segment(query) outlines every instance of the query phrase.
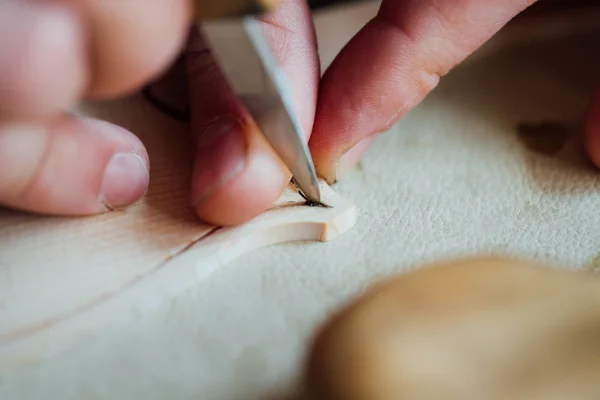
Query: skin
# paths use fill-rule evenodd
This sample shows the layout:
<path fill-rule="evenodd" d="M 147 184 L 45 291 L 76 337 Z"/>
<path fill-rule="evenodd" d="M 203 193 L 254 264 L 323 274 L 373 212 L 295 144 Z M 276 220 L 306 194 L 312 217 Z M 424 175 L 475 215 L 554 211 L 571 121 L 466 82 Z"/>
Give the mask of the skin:
<path fill-rule="evenodd" d="M 87 215 L 130 205 L 142 197 L 148 185 L 149 159 L 142 144 L 133 133 L 111 124 L 67 113 L 66 109 L 84 99 L 117 97 L 131 93 L 159 76 L 181 52 L 185 52 L 192 110 L 192 139 L 197 149 L 190 200 L 199 217 L 208 222 L 226 225 L 243 223 L 263 211 L 276 200 L 289 180 L 289 173 L 264 141 L 228 88 L 197 31 L 189 35 L 192 13 L 190 0 L 1 0 L 0 5 L 0 205 L 45 214 Z M 384 131 L 421 101 L 437 85 L 441 77 L 480 46 L 512 18 L 535 0 L 384 0 L 380 13 L 344 48 L 321 80 L 314 32 L 309 11 L 303 0 L 283 0 L 277 11 L 264 20 L 266 32 L 279 61 L 295 86 L 296 103 L 319 174 L 331 183 L 341 178 L 361 157 L 377 134 Z M 600 95 L 596 95 L 587 118 L 586 142 L 592 160 L 600 165 Z"/>

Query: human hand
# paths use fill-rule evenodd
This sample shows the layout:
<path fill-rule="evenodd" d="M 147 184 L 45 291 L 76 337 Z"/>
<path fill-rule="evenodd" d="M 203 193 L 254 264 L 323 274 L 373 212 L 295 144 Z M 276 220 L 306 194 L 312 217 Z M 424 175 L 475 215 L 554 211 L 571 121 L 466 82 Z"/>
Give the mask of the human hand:
<path fill-rule="evenodd" d="M 83 214 L 102 211 L 106 206 L 128 205 L 142 195 L 148 183 L 147 156 L 139 140 L 130 133 L 107 123 L 57 114 L 83 96 L 113 96 L 129 92 L 156 75 L 175 56 L 186 33 L 190 13 L 187 0 L 133 0 L 111 3 L 98 0 L 84 0 L 79 8 L 16 0 L 6 0 L 0 8 L 0 167 L 0 204 L 46 213 Z M 419 102 L 436 86 L 440 78 L 535 0 L 384 0 L 381 11 L 343 50 L 320 81 L 319 65 L 310 13 L 304 0 L 284 0 L 277 11 L 263 21 L 277 58 L 294 84 L 295 104 L 307 134 L 312 134 L 309 143 L 319 174 L 331 182 L 338 180 L 359 159 L 378 133 L 383 132 Z M 291 176 L 244 113 L 240 103 L 228 89 L 203 40 L 193 34 L 186 52 L 188 79 L 191 93 L 192 133 L 197 148 L 191 197 L 192 204 L 200 217 L 215 224 L 238 224 L 255 216 L 275 202 Z M 600 130 L 600 94 L 591 109 L 588 125 L 588 146 L 594 160 L 600 165 L 600 140 L 590 132 Z M 106 168 L 110 159 L 123 168 Z M 63 54 L 49 53 L 48 48 L 59 49 Z M 18 60 L 33 60 L 25 66 Z M 125 155 L 137 154 L 143 161 Z M 26 125 L 20 121 L 38 121 Z"/>
<path fill-rule="evenodd" d="M 142 143 L 130 132 L 107 123 L 70 114 L 64 111 L 84 98 L 107 98 L 126 94 L 139 88 L 145 82 L 158 75 L 182 49 L 191 17 L 190 0 L 1 0 L 0 5 L 0 204 L 28 211 L 53 214 L 83 215 L 97 213 L 109 208 L 129 205 L 143 195 L 148 185 L 148 158 Z"/>
<path fill-rule="evenodd" d="M 333 183 L 355 164 L 380 132 L 384 131 L 424 98 L 437 84 L 440 78 L 480 46 L 514 16 L 534 2 L 530 0 L 383 0 L 380 13 L 349 42 L 320 80 L 319 63 L 311 18 L 304 0 L 283 0 L 274 13 L 265 19 L 265 30 L 277 57 L 293 86 L 296 107 L 305 131 L 310 137 L 309 144 L 318 174 Z M 201 38 L 195 34 L 187 54 L 188 72 L 191 94 L 192 133 L 199 141 L 193 180 L 192 199 L 197 213 L 205 220 L 221 224 L 239 223 L 255 216 L 275 201 L 289 180 L 289 174 L 266 145 L 252 124 L 248 123 L 239 103 L 227 88 Z"/>
<path fill-rule="evenodd" d="M 363 28 L 342 51 L 319 82 L 318 62 L 310 17 L 302 0 L 285 0 L 274 14 L 268 18 L 266 28 L 277 56 L 294 86 L 296 106 L 307 134 L 312 132 L 309 144 L 318 173 L 329 182 L 335 182 L 355 164 L 380 132 L 384 131 L 415 106 L 438 84 L 440 78 L 483 44 L 517 14 L 533 4 L 535 0 L 384 0 L 378 15 Z M 266 150 L 251 126 L 243 124 L 222 143 L 231 144 L 234 137 L 247 139 L 252 144 L 230 152 L 217 145 L 199 149 L 193 195 L 196 210 L 202 218 L 221 223 L 238 223 L 257 214 L 272 203 L 281 192 L 289 177 L 273 155 Z M 208 122 L 225 115 L 240 119 L 236 101 L 223 87 L 220 77 L 207 59 L 208 52 L 189 56 L 193 96 L 192 113 L 194 133 L 202 137 L 214 137 L 210 130 L 202 131 Z M 589 115 L 587 134 L 588 149 L 593 159 L 600 165 L 600 93 Z M 211 165 L 204 164 L 202 159 L 210 159 Z M 204 98 L 213 105 L 206 107 Z M 213 155 L 207 158 L 205 151 Z"/>

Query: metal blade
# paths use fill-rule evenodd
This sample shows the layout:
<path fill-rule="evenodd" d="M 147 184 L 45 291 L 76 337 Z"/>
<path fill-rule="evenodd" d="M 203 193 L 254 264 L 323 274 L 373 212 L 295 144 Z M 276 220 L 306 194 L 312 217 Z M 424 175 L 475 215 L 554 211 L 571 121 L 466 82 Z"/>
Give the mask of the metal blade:
<path fill-rule="evenodd" d="M 320 191 L 316 172 L 305 138 L 301 124 L 294 110 L 292 100 L 291 91 L 284 75 L 270 49 L 266 41 L 258 21 L 252 17 L 248 17 L 242 22 L 255 51 L 262 70 L 262 93 L 258 93 L 247 101 L 248 110 L 253 116 L 257 125 L 281 159 L 291 172 L 297 185 L 309 201 L 320 203 Z"/>

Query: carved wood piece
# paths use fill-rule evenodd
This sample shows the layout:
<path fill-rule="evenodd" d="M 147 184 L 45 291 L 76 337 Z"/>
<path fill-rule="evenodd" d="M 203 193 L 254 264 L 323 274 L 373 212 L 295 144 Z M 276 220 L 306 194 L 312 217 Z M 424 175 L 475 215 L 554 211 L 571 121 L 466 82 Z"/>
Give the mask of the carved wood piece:
<path fill-rule="evenodd" d="M 163 302 L 206 277 L 218 267 L 243 254 L 267 245 L 292 241 L 329 241 L 352 227 L 356 218 L 356 211 L 353 205 L 336 195 L 326 184 L 322 183 L 323 200 L 332 208 L 308 207 L 297 191 L 290 187 L 270 211 L 239 227 L 219 228 L 202 223 L 193 213 L 188 201 L 191 165 L 187 127 L 160 115 L 138 96 L 120 102 L 96 105 L 88 109 L 87 113 L 118 123 L 139 135 L 148 149 L 152 166 L 150 188 L 146 196 L 137 204 L 127 209 L 85 218 L 44 217 L 0 209 L 0 368 L 43 358 L 63 350 L 90 335 L 99 335 L 106 324 L 130 319 L 140 312 Z"/>

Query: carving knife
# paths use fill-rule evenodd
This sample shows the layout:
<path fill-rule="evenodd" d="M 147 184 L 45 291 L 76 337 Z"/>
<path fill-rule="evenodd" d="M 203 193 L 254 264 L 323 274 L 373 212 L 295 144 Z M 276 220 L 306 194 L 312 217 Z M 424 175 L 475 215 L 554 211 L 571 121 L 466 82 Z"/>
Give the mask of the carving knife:
<path fill-rule="evenodd" d="M 314 204 L 322 204 L 320 190 L 315 167 L 305 140 L 305 134 L 293 106 L 291 89 L 286 77 L 273 54 L 256 16 L 275 7 L 276 0 L 231 0 L 227 16 L 240 15 L 243 34 L 235 37 L 237 47 L 248 50 L 250 59 L 246 59 L 242 62 L 249 67 L 237 73 L 254 74 L 250 79 L 244 75 L 244 81 L 256 83 L 250 93 L 245 85 L 236 85 L 236 78 L 229 68 L 223 68 L 225 74 L 229 79 L 230 86 L 245 102 L 248 111 L 259 128 L 276 153 L 293 175 L 293 180 L 305 199 Z M 196 15 L 199 19 L 206 15 L 213 18 L 224 14 L 217 9 L 202 11 L 205 6 L 212 2 L 208 0 L 196 0 Z"/>

